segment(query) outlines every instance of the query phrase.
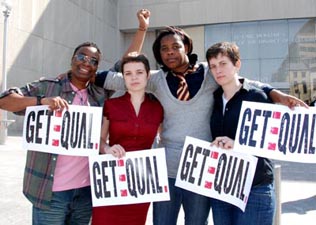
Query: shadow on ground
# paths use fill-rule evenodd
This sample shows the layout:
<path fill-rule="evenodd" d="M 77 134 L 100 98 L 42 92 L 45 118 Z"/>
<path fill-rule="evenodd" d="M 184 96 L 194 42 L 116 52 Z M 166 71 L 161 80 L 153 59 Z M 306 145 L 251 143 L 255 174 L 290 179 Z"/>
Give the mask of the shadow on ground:
<path fill-rule="evenodd" d="M 282 213 L 292 213 L 301 214 L 301 215 L 305 214 L 309 211 L 313 211 L 314 209 L 316 212 L 316 195 L 305 199 L 301 199 L 299 200 L 286 202 L 282 203 Z"/>

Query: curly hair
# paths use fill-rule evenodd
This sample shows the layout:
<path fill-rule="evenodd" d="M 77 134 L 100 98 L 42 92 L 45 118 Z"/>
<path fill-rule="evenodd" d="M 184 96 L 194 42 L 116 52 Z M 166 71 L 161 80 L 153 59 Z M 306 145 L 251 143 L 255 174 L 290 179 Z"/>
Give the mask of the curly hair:
<path fill-rule="evenodd" d="M 160 50 L 161 46 L 161 42 L 162 38 L 168 35 L 178 35 L 182 41 L 185 46 L 187 46 L 188 52 L 187 51 L 187 55 L 191 60 L 191 55 L 193 48 L 193 43 L 191 37 L 182 29 L 177 27 L 169 26 L 164 29 L 165 30 L 160 31 L 159 35 L 158 35 L 153 44 L 152 50 L 157 63 L 161 65 L 163 66 L 161 67 L 166 67 L 163 62 L 161 57 Z"/>

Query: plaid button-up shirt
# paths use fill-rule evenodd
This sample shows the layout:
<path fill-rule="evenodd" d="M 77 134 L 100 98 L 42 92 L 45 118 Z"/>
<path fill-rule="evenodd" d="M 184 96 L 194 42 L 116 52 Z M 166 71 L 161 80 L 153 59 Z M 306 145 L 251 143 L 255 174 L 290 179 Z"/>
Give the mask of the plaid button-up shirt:
<path fill-rule="evenodd" d="M 27 155 L 23 185 L 23 192 L 27 199 L 31 201 L 34 206 L 43 209 L 49 209 L 52 195 L 52 189 L 55 169 L 58 155 L 54 154 L 38 152 L 28 150 Z M 59 96 L 67 100 L 68 104 L 72 104 L 75 94 L 70 85 L 70 76 L 66 74 L 63 74 L 54 79 L 47 79 L 43 78 L 37 81 L 28 84 L 20 88 L 12 88 L 4 92 L 0 96 L 0 98 L 5 96 L 13 92 L 26 96 L 34 96 L 43 95 L 47 97 Z M 88 101 L 91 106 L 102 106 L 105 99 L 108 95 L 104 89 L 97 87 L 93 84 L 88 84 Z M 14 112 L 19 115 L 24 115 L 25 110 L 20 112 Z"/>

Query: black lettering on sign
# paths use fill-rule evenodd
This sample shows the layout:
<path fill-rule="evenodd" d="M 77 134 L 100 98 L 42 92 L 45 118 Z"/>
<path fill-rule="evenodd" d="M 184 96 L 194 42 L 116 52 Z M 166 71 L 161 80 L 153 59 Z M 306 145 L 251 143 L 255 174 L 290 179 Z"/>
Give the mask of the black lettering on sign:
<path fill-rule="evenodd" d="M 215 176 L 214 185 L 214 190 L 221 194 L 222 190 L 222 185 L 226 168 L 227 161 L 227 157 L 226 154 L 222 154 L 219 158 L 216 172 Z"/>
<path fill-rule="evenodd" d="M 231 195 L 243 200 L 245 196 L 244 191 L 245 186 L 249 168 L 249 163 L 248 161 L 245 169 L 244 167 L 245 161 L 237 157 L 230 156 L 228 160 L 226 154 L 222 154 L 219 158 L 217 169 L 215 176 L 214 185 L 214 190 L 218 192 L 219 194 L 223 193 Z M 237 173 L 236 171 L 237 168 Z"/>
<path fill-rule="evenodd" d="M 239 144 L 242 145 L 246 145 L 247 143 L 248 138 L 249 134 L 250 127 L 248 126 L 246 126 L 246 122 L 251 120 L 251 109 L 247 108 L 244 112 L 243 117 L 242 115 L 242 120 L 239 134 L 241 135 L 238 138 Z"/>
<path fill-rule="evenodd" d="M 152 190 L 152 193 L 156 193 L 155 181 L 152 167 L 150 162 L 150 158 L 148 157 L 146 157 L 146 174 L 147 178 L 146 176 L 147 182 L 147 193 L 150 193 L 150 190 Z"/>
<path fill-rule="evenodd" d="M 208 157 L 210 156 L 210 152 L 212 152 L 208 149 L 206 149 L 204 148 L 202 153 L 203 155 L 203 159 L 201 168 L 198 182 L 198 186 L 201 186 L 203 176 L 205 168 L 207 156 Z"/>
<path fill-rule="evenodd" d="M 209 156 L 211 151 L 208 149 L 202 149 L 202 147 L 196 146 L 194 150 L 194 145 L 190 144 L 189 144 L 186 149 L 184 157 L 183 163 L 181 166 L 180 179 L 183 180 L 187 181 L 192 184 L 195 183 L 196 179 L 193 175 L 194 171 L 194 170 L 199 169 L 199 176 L 197 181 L 197 185 L 201 185 L 203 178 L 204 171 L 207 157 Z M 202 167 L 198 168 L 198 157 L 203 157 L 202 161 L 201 166 Z"/>
<path fill-rule="evenodd" d="M 234 184 L 233 187 L 231 191 L 231 195 L 234 196 L 234 195 L 242 200 L 243 200 L 244 196 L 243 190 L 244 192 L 244 187 L 247 176 L 249 164 L 249 162 L 247 162 L 247 164 L 245 172 L 244 171 L 244 162 L 246 162 L 242 159 L 240 159 L 239 164 L 237 171 L 237 175 L 236 173 Z M 236 191 L 236 196 L 235 193 L 235 189 Z"/>
<path fill-rule="evenodd" d="M 51 122 L 51 118 L 53 114 L 53 111 L 47 110 L 46 109 L 46 114 L 48 118 L 47 117 L 47 122 L 46 137 L 45 144 L 48 145 L 49 143 L 50 132 Z"/>
<path fill-rule="evenodd" d="M 269 118 L 271 118 L 272 112 L 270 111 L 263 111 L 263 115 L 264 119 L 263 128 L 262 136 L 261 137 L 260 148 L 263 148 L 265 140 L 265 136 L 267 131 L 267 126 Z"/>
<path fill-rule="evenodd" d="M 308 140 L 309 131 L 308 126 L 309 122 L 309 118 L 308 114 L 304 114 L 306 115 L 298 115 L 299 117 L 304 116 L 304 118 L 300 134 L 299 136 L 300 138 L 299 146 L 297 150 L 297 153 L 301 153 L 302 148 L 303 149 L 305 154 L 309 151 L 307 151 L 308 143 L 309 138 Z M 289 151 L 292 153 L 294 153 L 295 151 L 293 152 Z M 304 143 L 304 147 L 303 145 Z"/>
<path fill-rule="evenodd" d="M 97 175 L 100 175 L 100 168 L 98 163 L 96 162 L 94 162 L 92 167 L 93 169 L 93 181 L 94 189 L 94 193 L 97 199 L 98 198 L 102 197 L 102 196 L 101 187 L 102 189 L 101 180 L 99 179 L 97 179 Z"/>
<path fill-rule="evenodd" d="M 310 114 L 295 114 L 291 115 L 288 113 L 284 113 L 281 120 L 280 131 L 278 139 L 278 145 L 279 151 L 283 153 L 283 154 L 287 154 L 287 150 L 290 153 L 294 153 L 315 154 L 315 148 L 313 144 L 314 140 L 314 133 L 315 121 L 316 117 L 314 113 L 312 116 L 311 127 L 309 127 L 310 119 Z"/>
<path fill-rule="evenodd" d="M 94 162 L 92 167 L 93 173 L 93 178 L 94 194 L 98 199 L 101 198 L 108 198 L 112 196 L 111 191 L 112 190 L 107 190 L 107 184 L 110 180 L 108 179 L 112 178 L 114 186 L 114 196 L 117 197 L 117 193 L 116 180 L 115 174 L 116 160 L 112 160 L 110 161 L 102 161 L 100 166 L 99 162 Z M 110 174 L 109 170 L 110 171 L 112 172 Z M 111 170 L 108 169 L 110 168 Z M 107 173 L 108 170 L 108 175 Z"/>
<path fill-rule="evenodd" d="M 154 169 L 155 173 L 156 187 L 157 193 L 163 193 L 163 189 L 161 185 L 160 186 L 159 177 L 157 165 L 157 161 L 156 156 L 153 156 Z"/>
<path fill-rule="evenodd" d="M 32 111 L 27 115 L 26 120 L 26 139 L 27 143 L 31 143 L 42 144 L 42 139 L 40 136 L 41 130 L 43 133 L 42 129 L 46 126 L 43 127 L 43 123 L 41 121 L 44 116 L 48 117 L 47 118 L 47 121 L 45 133 L 41 135 L 46 137 L 45 141 L 46 145 L 48 143 L 50 126 L 50 118 L 52 114 L 47 110 L 41 110 L 37 111 L 38 112 Z"/>
<path fill-rule="evenodd" d="M 235 177 L 235 167 L 236 169 L 237 158 L 234 158 L 234 163 L 232 167 L 232 164 L 233 156 L 230 156 L 229 159 L 228 164 L 226 170 L 226 175 L 224 183 L 224 187 L 223 189 L 226 194 L 230 192 L 232 187 L 233 180 Z M 228 181 L 229 179 L 229 183 Z"/>
<path fill-rule="evenodd" d="M 257 122 L 256 124 L 257 120 L 256 122 L 257 117 L 261 115 L 261 110 L 256 109 L 254 112 L 252 123 L 250 135 L 249 141 L 248 145 L 254 147 L 256 147 L 256 142 L 253 138 L 253 136 L 255 132 L 256 130 L 257 132 L 258 126 Z"/>
<path fill-rule="evenodd" d="M 70 122 L 71 118 L 70 117 L 70 113 L 69 111 L 65 111 L 63 115 L 62 123 L 61 134 L 61 146 L 66 149 L 68 150 L 68 144 L 69 146 L 68 139 L 70 131 Z"/>
<path fill-rule="evenodd" d="M 193 145 L 191 144 L 189 144 L 185 150 L 184 158 L 183 163 L 181 167 L 180 179 L 186 181 L 188 177 L 190 166 L 190 162 L 188 162 L 188 158 L 191 158 L 193 154 Z"/>
<path fill-rule="evenodd" d="M 309 146 L 309 152 L 307 153 L 311 154 L 315 154 L 315 146 L 313 146 L 313 143 L 315 139 L 314 137 L 315 133 L 314 135 L 315 128 L 316 116 L 316 114 L 313 114 L 312 119 L 312 123 L 310 132 L 311 132 L 309 143 L 310 143 Z"/>
<path fill-rule="evenodd" d="M 280 129 L 278 141 L 278 145 L 279 151 L 283 152 L 285 155 L 287 150 L 286 143 L 288 139 L 290 123 L 290 115 L 288 113 L 284 113 L 281 119 Z"/>
<path fill-rule="evenodd" d="M 89 122 L 88 135 L 88 139 L 87 148 L 89 149 L 93 149 L 93 143 L 91 142 L 92 130 L 93 118 L 93 114 L 89 114 Z"/>
<path fill-rule="evenodd" d="M 116 180 L 116 174 L 115 170 L 117 165 L 117 161 L 115 160 L 110 160 L 109 163 L 109 167 L 111 168 L 113 184 L 114 192 L 114 196 L 117 197 L 118 195 Z M 110 197 L 111 196 L 109 191 L 109 195 L 105 196 L 108 197 Z"/>
<path fill-rule="evenodd" d="M 69 146 L 74 149 L 74 148 L 78 148 L 78 149 L 82 148 L 87 149 L 85 148 L 91 149 L 93 148 L 93 144 L 91 141 L 92 128 L 93 118 L 93 114 L 89 114 L 87 119 L 87 113 L 73 112 L 71 115 L 69 111 L 65 111 L 63 115 L 62 121 L 61 140 L 61 146 L 68 150 Z"/>
<path fill-rule="evenodd" d="M 72 120 L 70 131 L 71 131 L 70 134 L 71 132 L 70 139 L 70 144 L 72 148 L 75 148 L 78 144 L 79 134 L 78 136 L 79 130 L 79 126 L 80 126 L 78 118 L 76 121 L 75 120 L 75 114 L 74 112 L 71 120 Z M 77 119 L 79 116 L 80 112 L 77 112 Z"/>
<path fill-rule="evenodd" d="M 142 158 L 135 158 L 134 161 L 131 159 L 126 159 L 126 172 L 128 189 L 131 196 L 135 196 L 136 198 L 140 195 L 148 194 L 153 193 L 162 193 L 163 189 L 159 182 L 159 177 L 156 157 L 154 156 L 152 162 L 150 157 Z"/>
<path fill-rule="evenodd" d="M 126 162 L 126 169 L 127 183 L 129 192 L 131 196 L 135 196 L 137 199 L 136 185 L 135 180 L 135 176 L 134 165 L 131 159 L 127 159 Z"/>
<path fill-rule="evenodd" d="M 264 110 L 264 111 L 256 109 L 255 108 L 253 114 L 251 109 L 247 108 L 242 116 L 242 120 L 240 128 L 239 137 L 236 139 L 239 141 L 240 145 L 247 145 L 252 147 L 256 147 L 257 143 L 257 142 L 254 138 L 255 131 L 256 132 L 261 132 L 261 140 L 259 144 L 259 148 L 263 148 L 265 141 L 266 132 L 268 127 L 268 122 L 271 117 L 272 113 L 271 111 Z M 258 127 L 258 121 L 259 117 L 263 117 L 263 125 L 261 130 L 257 130 L 262 127 Z M 245 125 L 248 124 L 250 125 Z"/>
<path fill-rule="evenodd" d="M 86 148 L 86 144 L 87 136 L 86 131 L 87 133 L 86 128 L 87 130 L 86 125 L 87 127 L 86 120 L 86 113 L 82 113 L 81 125 L 80 130 L 79 139 L 80 141 L 78 145 L 78 148 L 81 148 L 81 144 L 83 143 L 83 148 Z M 80 119 L 78 115 L 77 120 L 79 120 Z"/>
<path fill-rule="evenodd" d="M 31 122 L 34 122 L 35 120 L 35 113 L 36 112 L 32 111 L 27 115 L 26 120 L 26 139 L 27 143 L 33 143 L 35 129 L 35 125 Z"/>
<path fill-rule="evenodd" d="M 45 115 L 44 114 L 44 110 L 40 110 L 39 109 L 38 114 L 36 118 L 36 123 L 35 138 L 35 143 L 37 144 L 41 144 L 42 142 L 42 138 L 39 137 L 40 129 L 41 131 L 43 124 L 39 121 L 41 120 L 41 116 Z"/>
<path fill-rule="evenodd" d="M 145 171 L 143 162 L 143 158 L 138 159 L 140 160 L 140 165 L 139 165 L 137 157 L 135 160 L 136 168 L 136 177 L 138 189 L 138 191 L 142 196 L 145 192 L 145 188 L 146 190 L 145 183 Z M 140 175 L 141 173 L 141 177 Z"/>
<path fill-rule="evenodd" d="M 193 177 L 193 173 L 195 168 L 197 168 L 198 164 L 197 159 L 198 153 L 199 155 L 202 151 L 202 148 L 197 146 L 195 149 L 194 154 L 193 161 L 192 161 L 190 173 L 188 182 L 193 184 L 195 181 L 195 177 Z"/>

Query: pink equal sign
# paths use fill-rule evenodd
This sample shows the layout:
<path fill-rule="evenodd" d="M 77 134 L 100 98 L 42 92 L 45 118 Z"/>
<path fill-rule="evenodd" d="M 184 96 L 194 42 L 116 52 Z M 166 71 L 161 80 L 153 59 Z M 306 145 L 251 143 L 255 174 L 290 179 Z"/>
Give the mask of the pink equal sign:
<path fill-rule="evenodd" d="M 273 116 L 271 116 L 275 119 L 280 119 L 281 117 L 281 112 L 273 112 Z"/>
<path fill-rule="evenodd" d="M 55 113 L 55 117 L 61 117 L 62 115 L 62 111 L 60 110 L 56 110 L 54 111 Z"/>
<path fill-rule="evenodd" d="M 52 146 L 59 146 L 59 140 L 57 139 L 53 139 L 52 142 Z"/>
<path fill-rule="evenodd" d="M 121 193 L 121 197 L 126 197 L 127 195 L 127 190 L 125 189 L 120 191 Z"/>
<path fill-rule="evenodd" d="M 214 168 L 216 167 L 208 167 L 208 173 L 213 174 L 214 174 L 216 169 Z"/>
<path fill-rule="evenodd" d="M 276 143 L 268 143 L 268 150 L 275 150 L 276 148 Z"/>
<path fill-rule="evenodd" d="M 118 162 L 117 162 L 119 167 L 125 166 L 124 165 L 124 160 L 120 159 L 122 160 L 118 160 Z"/>
<path fill-rule="evenodd" d="M 273 134 L 277 135 L 279 131 L 279 128 L 277 127 L 271 127 L 270 132 L 272 134 Z"/>
<path fill-rule="evenodd" d="M 214 159 L 218 159 L 218 157 L 219 153 L 214 151 L 213 151 L 210 156 L 210 157 Z"/>
<path fill-rule="evenodd" d="M 127 175 L 123 174 L 119 176 L 119 181 L 124 182 L 126 181 L 126 176 Z"/>
<path fill-rule="evenodd" d="M 56 132 L 60 132 L 61 130 L 61 126 L 59 125 L 54 125 L 54 131 Z"/>
<path fill-rule="evenodd" d="M 212 182 L 210 182 L 206 181 L 204 187 L 208 189 L 211 189 L 212 187 Z"/>

